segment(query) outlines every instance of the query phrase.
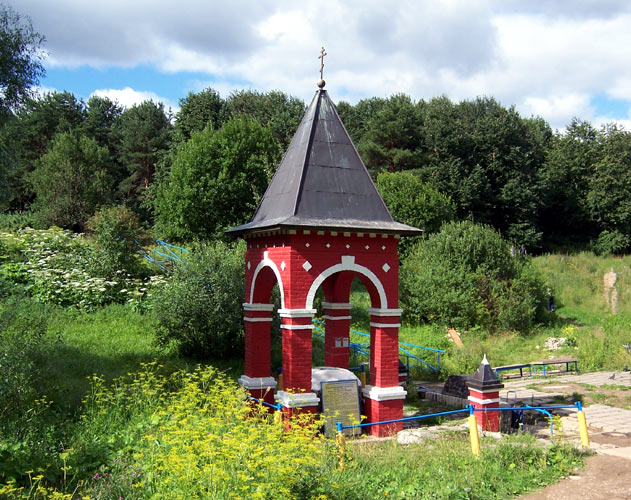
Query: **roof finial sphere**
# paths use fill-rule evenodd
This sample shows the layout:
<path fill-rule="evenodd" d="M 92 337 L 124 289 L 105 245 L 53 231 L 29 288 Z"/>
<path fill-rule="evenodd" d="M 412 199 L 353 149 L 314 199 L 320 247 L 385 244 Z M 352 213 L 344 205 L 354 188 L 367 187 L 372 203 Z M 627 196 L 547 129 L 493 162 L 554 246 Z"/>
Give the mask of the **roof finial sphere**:
<path fill-rule="evenodd" d="M 320 79 L 319 81 L 318 79 L 317 86 L 321 89 L 323 89 L 326 83 L 324 79 Z"/>

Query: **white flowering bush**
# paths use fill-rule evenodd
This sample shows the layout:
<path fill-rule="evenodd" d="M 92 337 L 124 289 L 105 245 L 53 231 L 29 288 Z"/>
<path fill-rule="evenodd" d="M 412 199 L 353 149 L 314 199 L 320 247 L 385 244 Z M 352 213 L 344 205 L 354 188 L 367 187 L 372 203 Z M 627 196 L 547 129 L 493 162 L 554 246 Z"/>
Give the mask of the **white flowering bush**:
<path fill-rule="evenodd" d="M 19 258 L 0 262 L 0 275 L 17 286 L 22 286 L 25 291 L 39 302 L 78 307 L 82 309 L 93 309 L 99 306 L 113 302 L 122 303 L 126 302 L 135 307 L 142 307 L 143 301 L 151 295 L 151 291 L 166 280 L 160 275 L 150 276 L 142 279 L 134 277 L 122 270 L 115 272 L 113 278 L 107 279 L 91 275 L 88 271 L 91 251 L 83 235 L 56 228 L 45 230 L 36 230 L 27 228 L 15 233 L 1 232 L 0 238 Z"/>

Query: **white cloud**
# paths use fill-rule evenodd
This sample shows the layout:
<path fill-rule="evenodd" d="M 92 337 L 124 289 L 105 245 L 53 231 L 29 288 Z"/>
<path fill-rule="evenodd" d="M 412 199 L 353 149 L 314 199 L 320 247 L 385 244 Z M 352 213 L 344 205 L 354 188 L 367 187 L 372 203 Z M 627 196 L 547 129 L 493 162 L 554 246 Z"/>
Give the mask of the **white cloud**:
<path fill-rule="evenodd" d="M 125 108 L 129 108 L 148 100 L 151 100 L 156 103 L 163 103 L 167 113 L 170 107 L 173 112 L 179 111 L 179 106 L 162 97 L 151 91 L 140 91 L 127 87 L 121 89 L 97 89 L 91 94 L 101 97 L 108 97 L 111 101 L 116 101 Z"/>
<path fill-rule="evenodd" d="M 166 73 L 187 72 L 203 73 L 190 87 L 206 82 L 226 96 L 231 90 L 250 87 L 260 90 L 278 89 L 309 101 L 319 77 L 318 49 L 326 46 L 325 75 L 332 98 L 355 102 L 362 97 L 387 96 L 397 92 L 409 93 L 415 100 L 444 94 L 455 100 L 472 99 L 481 95 L 494 96 L 506 106 L 514 104 L 523 115 L 540 114 L 555 128 L 563 128 L 574 115 L 584 119 L 597 119 L 590 103 L 597 94 L 631 101 L 631 4 L 614 0 L 531 0 L 445 0 L 430 2 L 407 0 L 385 3 L 380 0 L 329 0 L 325 6 L 317 0 L 262 2 L 255 0 L 241 0 L 237 3 L 214 0 L 186 0 L 175 3 L 164 0 L 106 0 L 92 4 L 79 0 L 20 0 L 20 10 L 32 17 L 35 28 L 46 35 L 50 66 L 126 67 L 151 66 Z M 118 91 L 131 99 L 131 88 Z"/>

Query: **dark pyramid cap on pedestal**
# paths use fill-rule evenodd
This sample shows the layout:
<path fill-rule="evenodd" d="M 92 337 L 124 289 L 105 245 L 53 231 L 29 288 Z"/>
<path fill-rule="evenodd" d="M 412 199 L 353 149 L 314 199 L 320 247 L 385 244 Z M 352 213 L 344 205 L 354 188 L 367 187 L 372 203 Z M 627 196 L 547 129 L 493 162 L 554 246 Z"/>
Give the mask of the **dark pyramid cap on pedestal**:
<path fill-rule="evenodd" d="M 467 386 L 474 389 L 481 390 L 499 389 L 505 386 L 501 383 L 498 376 L 492 369 L 485 355 L 476 372 L 467 382 Z"/>
<path fill-rule="evenodd" d="M 422 230 L 394 221 L 372 180 L 326 91 L 322 89 L 317 91 L 254 215 L 249 223 L 229 229 L 228 233 L 236 235 L 287 228 L 374 232 L 408 235 L 420 235 Z"/>

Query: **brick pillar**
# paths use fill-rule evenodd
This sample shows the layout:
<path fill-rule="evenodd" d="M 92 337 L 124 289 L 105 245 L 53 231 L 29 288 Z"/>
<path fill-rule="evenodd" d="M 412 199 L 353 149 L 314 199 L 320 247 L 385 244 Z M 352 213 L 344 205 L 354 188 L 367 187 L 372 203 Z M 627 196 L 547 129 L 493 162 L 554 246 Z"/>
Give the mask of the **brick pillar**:
<path fill-rule="evenodd" d="M 499 408 L 499 390 L 504 387 L 497 375 L 492 369 L 485 355 L 475 374 L 471 377 L 467 383 L 469 390 L 469 400 L 470 404 L 479 409 Z M 483 431 L 499 432 L 499 411 L 475 411 L 477 424 Z"/>
<path fill-rule="evenodd" d="M 283 321 L 281 325 L 282 333 L 283 379 L 284 390 L 277 392 L 276 400 L 283 405 L 285 413 L 289 415 L 296 413 L 311 412 L 317 411 L 320 399 L 311 390 L 312 362 L 312 320 L 316 309 L 283 309 L 278 311 Z"/>
<path fill-rule="evenodd" d="M 239 382 L 252 396 L 270 403 L 274 403 L 274 390 L 277 384 L 275 379 L 271 375 L 270 365 L 271 345 L 270 327 L 272 318 L 271 313 L 274 308 L 273 304 L 251 303 L 244 303 L 245 342 L 245 374 L 239 378 Z"/>
<path fill-rule="evenodd" d="M 349 303 L 337 303 L 323 302 L 322 304 L 325 310 L 325 343 L 324 348 L 325 366 L 349 369 L 349 344 L 350 322 L 351 320 L 350 311 L 353 305 Z"/>
<path fill-rule="evenodd" d="M 403 402 L 407 393 L 403 388 L 398 385 L 399 380 L 398 353 L 398 332 L 400 325 L 399 320 L 402 309 L 384 309 L 370 308 L 369 312 L 371 316 L 370 384 L 363 389 L 364 401 L 364 410 L 368 422 L 373 422 L 400 419 L 403 415 Z M 402 422 L 368 427 L 370 434 L 378 436 L 387 436 L 402 430 Z"/>

